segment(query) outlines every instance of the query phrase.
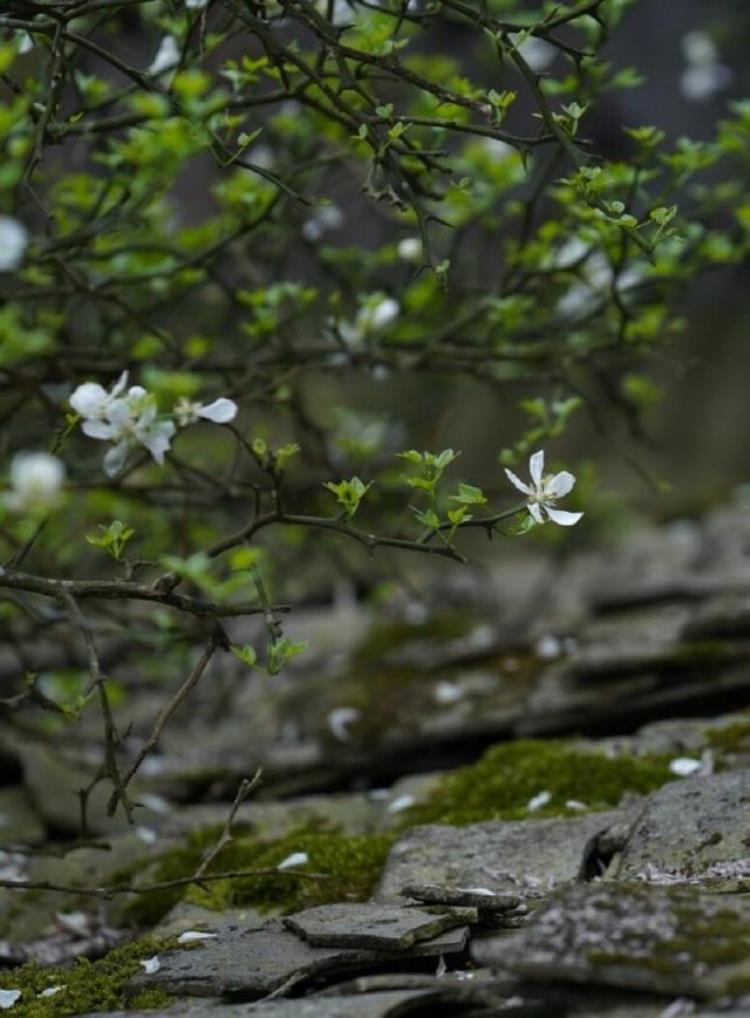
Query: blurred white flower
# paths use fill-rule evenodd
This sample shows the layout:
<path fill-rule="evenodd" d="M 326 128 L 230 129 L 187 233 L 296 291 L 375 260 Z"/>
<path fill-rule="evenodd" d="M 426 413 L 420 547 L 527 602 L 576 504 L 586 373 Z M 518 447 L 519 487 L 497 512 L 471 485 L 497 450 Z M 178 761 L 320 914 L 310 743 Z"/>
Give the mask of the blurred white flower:
<path fill-rule="evenodd" d="M 546 41 L 535 36 L 529 36 L 516 48 L 523 59 L 533 71 L 540 72 L 546 69 L 553 61 L 556 55 L 556 48 Z M 518 35 L 512 34 L 509 38 L 514 42 Z"/>
<path fill-rule="evenodd" d="M 34 40 L 31 34 L 27 32 L 19 31 L 15 33 L 17 45 L 17 53 L 20 55 L 25 55 L 33 49 L 34 45 Z"/>
<path fill-rule="evenodd" d="M 670 761 L 669 768 L 670 772 L 681 777 L 686 777 L 696 773 L 703 768 L 703 762 L 699 759 L 687 757 L 679 757 Z"/>
<path fill-rule="evenodd" d="M 618 294 L 624 294 L 643 280 L 645 273 L 644 264 L 632 263 L 615 275 L 615 270 L 606 255 L 600 251 L 594 251 L 578 238 L 573 238 L 561 247 L 554 256 L 554 267 L 562 269 L 577 267 L 581 278 L 576 281 L 558 302 L 557 307 L 558 311 L 567 317 L 579 316 L 592 310 L 603 296 L 614 287 Z"/>
<path fill-rule="evenodd" d="M 374 294 L 367 297 L 362 304 L 353 323 L 345 321 L 339 322 L 338 328 L 341 336 L 348 345 L 355 347 L 360 346 L 368 336 L 386 329 L 397 319 L 400 313 L 400 305 L 395 299 L 380 295 Z"/>
<path fill-rule="evenodd" d="M 6 504 L 12 511 L 21 512 L 50 509 L 58 502 L 65 477 L 65 468 L 62 462 L 54 455 L 44 452 L 23 452 L 16 455 L 12 461 L 10 471 L 10 490 L 5 499 Z"/>
<path fill-rule="evenodd" d="M 124 370 L 109 392 L 98 383 L 89 382 L 83 383 L 76 388 L 70 397 L 69 402 L 74 411 L 86 420 L 104 420 L 110 407 L 125 389 L 128 381 L 128 372 Z"/>
<path fill-rule="evenodd" d="M 187 9 L 191 9 L 196 10 L 204 9 L 208 4 L 208 0 L 185 0 L 185 5 Z"/>
<path fill-rule="evenodd" d="M 575 525 L 583 516 L 583 512 L 573 513 L 556 509 L 555 504 L 558 499 L 568 494 L 575 485 L 575 476 L 565 470 L 555 475 L 544 475 L 544 452 L 540 450 L 534 453 L 528 461 L 532 484 L 523 483 L 512 471 L 506 468 L 505 472 L 512 484 L 519 490 L 528 496 L 527 506 L 530 514 L 537 523 L 545 523 L 545 514 L 548 520 L 563 526 Z"/>
<path fill-rule="evenodd" d="M 423 248 L 421 239 L 417 237 L 406 237 L 399 242 L 397 249 L 398 257 L 404 261 L 411 262 L 418 262 L 422 259 L 423 253 Z"/>
<path fill-rule="evenodd" d="M 154 75 L 160 75 L 166 71 L 175 68 L 178 64 L 180 60 L 180 50 L 177 41 L 173 35 L 165 35 L 162 39 L 156 54 L 152 62 L 147 69 L 147 73 Z"/>
<path fill-rule="evenodd" d="M 49 998 L 55 996 L 66 988 L 66 984 L 57 984 L 59 985 L 54 985 L 45 989 L 39 993 L 39 998 Z"/>
<path fill-rule="evenodd" d="M 174 415 L 180 427 L 184 427 L 194 423 L 201 419 L 207 420 L 219 424 L 225 424 L 231 422 L 238 412 L 237 404 L 232 400 L 225 397 L 220 397 L 211 403 L 206 405 L 196 402 L 192 402 L 185 398 L 181 399 L 174 408 Z"/>
<path fill-rule="evenodd" d="M 309 860 L 308 853 L 299 851 L 301 852 L 294 852 L 289 855 L 276 866 L 276 870 L 283 870 L 300 867 L 308 864 Z"/>
<path fill-rule="evenodd" d="M 29 239 L 28 232 L 23 224 L 16 219 L 8 216 L 0 215 L 0 272 L 9 272 L 19 268 L 23 261 Z"/>
<path fill-rule="evenodd" d="M 161 964 L 158 955 L 155 955 L 149 958 L 140 960 L 140 965 L 143 967 L 145 974 L 149 975 L 157 973 L 161 969 Z"/>
<path fill-rule="evenodd" d="M 688 32 L 681 40 L 681 47 L 687 65 L 680 77 L 680 89 L 684 97 L 692 101 L 701 101 L 708 100 L 728 86 L 733 76 L 731 70 L 720 62 L 717 48 L 712 38 L 705 32 L 697 30 Z"/>
<path fill-rule="evenodd" d="M 340 209 L 334 204 L 319 206 L 302 226 L 302 233 L 305 239 L 311 242 L 319 240 L 325 233 L 339 229 L 344 224 L 345 218 Z"/>

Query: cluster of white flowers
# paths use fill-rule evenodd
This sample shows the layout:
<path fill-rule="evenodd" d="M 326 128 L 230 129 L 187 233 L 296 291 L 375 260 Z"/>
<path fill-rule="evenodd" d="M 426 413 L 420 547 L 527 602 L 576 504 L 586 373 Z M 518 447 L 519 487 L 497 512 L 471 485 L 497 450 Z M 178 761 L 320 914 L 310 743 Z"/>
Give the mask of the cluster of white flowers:
<path fill-rule="evenodd" d="M 732 79 L 732 71 L 720 61 L 718 51 L 712 38 L 704 31 L 690 31 L 682 38 L 681 45 L 686 64 L 680 78 L 680 89 L 684 97 L 691 101 L 705 101 L 710 99 L 729 85 Z"/>
<path fill-rule="evenodd" d="M 366 338 L 385 330 L 397 319 L 400 313 L 400 305 L 395 299 L 378 294 L 371 294 L 363 302 L 353 322 L 345 321 L 339 322 L 338 327 L 340 335 L 349 346 L 355 349 L 361 347 Z"/>
<path fill-rule="evenodd" d="M 530 457 L 529 464 L 531 484 L 524 483 L 509 469 L 505 469 L 506 474 L 513 485 L 527 496 L 527 508 L 532 518 L 538 523 L 544 523 L 546 519 L 563 526 L 573 526 L 584 516 L 582 512 L 574 513 L 557 509 L 556 501 L 570 492 L 575 484 L 575 476 L 565 470 L 554 475 L 544 475 L 545 454 L 541 450 L 536 452 Z"/>
<path fill-rule="evenodd" d="M 138 446 L 146 448 L 158 465 L 162 464 L 178 427 L 172 419 L 159 417 L 156 397 L 140 386 L 128 386 L 128 372 L 124 371 L 109 392 L 98 383 L 88 382 L 79 385 L 70 397 L 70 406 L 82 419 L 82 430 L 88 437 L 113 443 L 104 458 L 104 470 L 110 476 L 114 476 L 122 469 L 130 452 Z M 221 397 L 208 405 L 183 399 L 175 406 L 173 413 L 178 425 L 185 427 L 202 419 L 225 425 L 236 417 L 237 407 L 233 400 Z"/>
<path fill-rule="evenodd" d="M 551 267 L 563 270 L 577 269 L 579 277 L 557 303 L 557 310 L 566 317 L 577 317 L 593 310 L 599 300 L 614 287 L 621 296 L 644 280 L 646 266 L 638 262 L 631 263 L 615 277 L 615 270 L 603 251 L 594 249 L 579 237 L 573 237 L 560 247 L 552 256 L 549 263 Z"/>

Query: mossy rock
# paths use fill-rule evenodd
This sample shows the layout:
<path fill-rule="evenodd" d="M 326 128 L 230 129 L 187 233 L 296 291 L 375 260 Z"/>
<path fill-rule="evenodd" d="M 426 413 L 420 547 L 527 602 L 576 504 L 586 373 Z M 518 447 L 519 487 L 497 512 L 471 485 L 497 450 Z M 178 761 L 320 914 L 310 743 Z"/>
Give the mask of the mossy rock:
<path fill-rule="evenodd" d="M 476 763 L 448 774 L 422 804 L 416 805 L 404 813 L 403 826 L 436 822 L 457 825 L 486 821 L 570 815 L 581 812 L 580 805 L 569 807 L 568 802 L 583 804 L 588 811 L 603 810 L 616 806 L 626 793 L 647 794 L 675 777 L 669 770 L 669 758 L 665 756 L 621 756 L 609 758 L 598 752 L 588 751 L 562 741 L 519 740 L 494 746 Z M 528 807 L 529 801 L 542 792 L 549 792 L 549 802 L 532 812 Z"/>
<path fill-rule="evenodd" d="M 44 967 L 34 964 L 28 964 L 20 968 L 0 973 L 0 989 L 22 990 L 22 996 L 12 1008 L 13 1018 L 54 1018 L 121 1009 L 126 1007 L 155 1008 L 166 1006 L 172 998 L 162 989 L 154 989 L 140 995 L 136 1000 L 125 998 L 125 985 L 138 973 L 142 971 L 140 961 L 177 945 L 175 940 L 144 938 L 114 949 L 103 958 L 93 962 L 81 958 L 71 967 Z M 62 988 L 52 996 L 41 997 L 42 992 L 54 987 Z"/>
<path fill-rule="evenodd" d="M 348 835 L 337 829 L 316 829 L 308 827 L 298 829 L 278 839 L 267 840 L 251 835 L 239 835 L 219 854 L 208 870 L 208 874 L 253 870 L 268 871 L 256 875 L 208 881 L 204 884 L 140 895 L 130 904 L 129 915 L 132 920 L 145 924 L 155 923 L 182 899 L 194 904 L 217 911 L 242 906 L 252 907 L 263 913 L 286 913 L 315 905 L 346 901 L 364 901 L 370 897 L 382 870 L 393 839 L 391 835 Z M 207 846 L 216 843 L 216 832 L 201 832 L 191 837 L 184 848 L 167 853 L 149 877 L 149 882 L 161 882 L 190 876 L 197 870 Z M 278 865 L 290 855 L 299 852 L 307 853 L 308 861 L 297 873 L 277 870 Z"/>

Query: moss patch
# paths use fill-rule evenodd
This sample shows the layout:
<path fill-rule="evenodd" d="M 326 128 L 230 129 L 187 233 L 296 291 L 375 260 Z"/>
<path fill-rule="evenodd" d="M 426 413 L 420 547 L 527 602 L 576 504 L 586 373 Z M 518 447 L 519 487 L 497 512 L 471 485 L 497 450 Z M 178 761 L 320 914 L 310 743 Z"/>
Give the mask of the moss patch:
<path fill-rule="evenodd" d="M 658 788 L 675 777 L 669 772 L 669 757 L 640 757 L 624 756 L 611 759 L 601 754 L 573 748 L 563 741 L 517 740 L 492 747 L 476 764 L 462 768 L 446 776 L 425 802 L 413 807 L 404 814 L 404 826 L 435 822 L 459 825 L 486 820 L 571 815 L 582 811 L 566 807 L 566 802 L 574 800 L 584 804 L 589 811 L 615 807 L 626 792 L 645 794 Z M 550 793 L 550 802 L 532 813 L 528 809 L 529 801 L 544 790 Z"/>
<path fill-rule="evenodd" d="M 706 728 L 706 737 L 708 745 L 715 749 L 730 753 L 737 753 L 750 752 L 750 717 L 747 721 L 741 720 L 729 725 Z"/>
<path fill-rule="evenodd" d="M 221 852 L 209 869 L 209 873 L 256 869 L 274 869 L 292 853 L 305 852 L 310 859 L 301 872 L 321 874 L 321 878 L 302 877 L 283 871 L 257 876 L 233 878 L 209 882 L 202 887 L 195 885 L 173 892 L 138 896 L 130 907 L 130 917 L 143 923 L 156 921 L 181 899 L 218 911 L 229 907 L 249 906 L 264 912 L 275 910 L 290 912 L 314 905 L 344 901 L 363 901 L 370 896 L 378 880 L 393 840 L 391 835 L 351 836 L 334 829 L 319 830 L 304 826 L 279 839 L 266 840 L 253 836 L 239 836 Z M 192 837 L 184 849 L 168 853 L 160 860 L 154 880 L 161 881 L 192 875 L 197 869 L 206 845 L 216 843 L 204 833 Z"/>
<path fill-rule="evenodd" d="M 164 1007 L 171 999 L 165 991 L 157 989 L 147 991 L 135 1000 L 124 1000 L 124 986 L 133 976 L 142 971 L 140 961 L 175 946 L 176 940 L 144 938 L 115 949 L 98 961 L 79 960 L 71 967 L 46 967 L 30 964 L 0 974 L 0 988 L 9 990 L 22 989 L 22 996 L 12 1009 L 13 1018 L 53 1018 L 134 1007 L 143 1009 Z M 51 997 L 40 997 L 41 992 L 56 986 L 65 987 Z"/>

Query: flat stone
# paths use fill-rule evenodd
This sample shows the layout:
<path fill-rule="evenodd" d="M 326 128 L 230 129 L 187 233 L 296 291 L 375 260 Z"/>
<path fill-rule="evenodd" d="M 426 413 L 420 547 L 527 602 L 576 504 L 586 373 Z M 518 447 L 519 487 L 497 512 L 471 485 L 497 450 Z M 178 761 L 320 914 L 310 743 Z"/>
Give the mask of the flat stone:
<path fill-rule="evenodd" d="M 561 890 L 539 909 L 522 932 L 482 941 L 480 964 L 491 962 L 526 979 L 592 984 L 705 999 L 750 990 L 750 899 L 702 894 L 692 888 L 664 888 L 638 884 L 577 884 Z"/>
<path fill-rule="evenodd" d="M 314 907 L 283 918 L 284 925 L 312 945 L 323 947 L 351 947 L 378 950 L 401 951 L 423 941 L 431 939 L 448 930 L 477 920 L 476 910 L 467 908 L 431 912 L 422 908 L 375 904 L 340 903 Z"/>
<path fill-rule="evenodd" d="M 385 961 L 400 961 L 405 958 L 439 956 L 464 951 L 468 937 L 467 927 L 457 927 L 402 951 L 379 951 L 357 948 L 315 947 L 288 930 L 281 920 L 273 919 L 260 926 L 245 927 L 237 922 L 219 920 L 207 930 L 216 934 L 215 938 L 203 940 L 198 946 L 167 952 L 160 956 L 161 969 L 153 975 L 140 974 L 131 981 L 130 988 L 134 993 L 152 987 L 160 987 L 178 996 L 217 997 L 229 995 L 253 999 L 265 996 L 287 985 L 291 987 L 315 977 L 381 965 Z"/>
<path fill-rule="evenodd" d="M 462 907 L 472 907 L 487 913 L 505 913 L 514 911 L 522 901 L 519 895 L 500 894 L 484 889 L 440 886 L 435 884 L 422 884 L 420 885 L 407 885 L 400 890 L 402 896 L 427 904 L 438 904 Z"/>
<path fill-rule="evenodd" d="M 744 890 L 750 888 L 750 770 L 739 770 L 704 776 L 697 775 L 668 784 L 650 795 L 629 832 L 622 856 L 614 860 L 607 873 L 612 879 L 631 880 L 636 879 L 660 884 L 691 883 L 720 891 Z"/>
<path fill-rule="evenodd" d="M 538 897 L 548 893 L 557 885 L 576 880 L 581 873 L 586 847 L 594 837 L 622 819 L 623 814 L 612 811 L 570 818 L 538 819 L 518 821 L 496 821 L 456 827 L 445 825 L 425 825 L 408 830 L 392 847 L 375 898 L 383 902 L 403 900 L 402 889 L 411 885 L 438 884 L 463 888 L 481 887 L 503 895 Z"/>

